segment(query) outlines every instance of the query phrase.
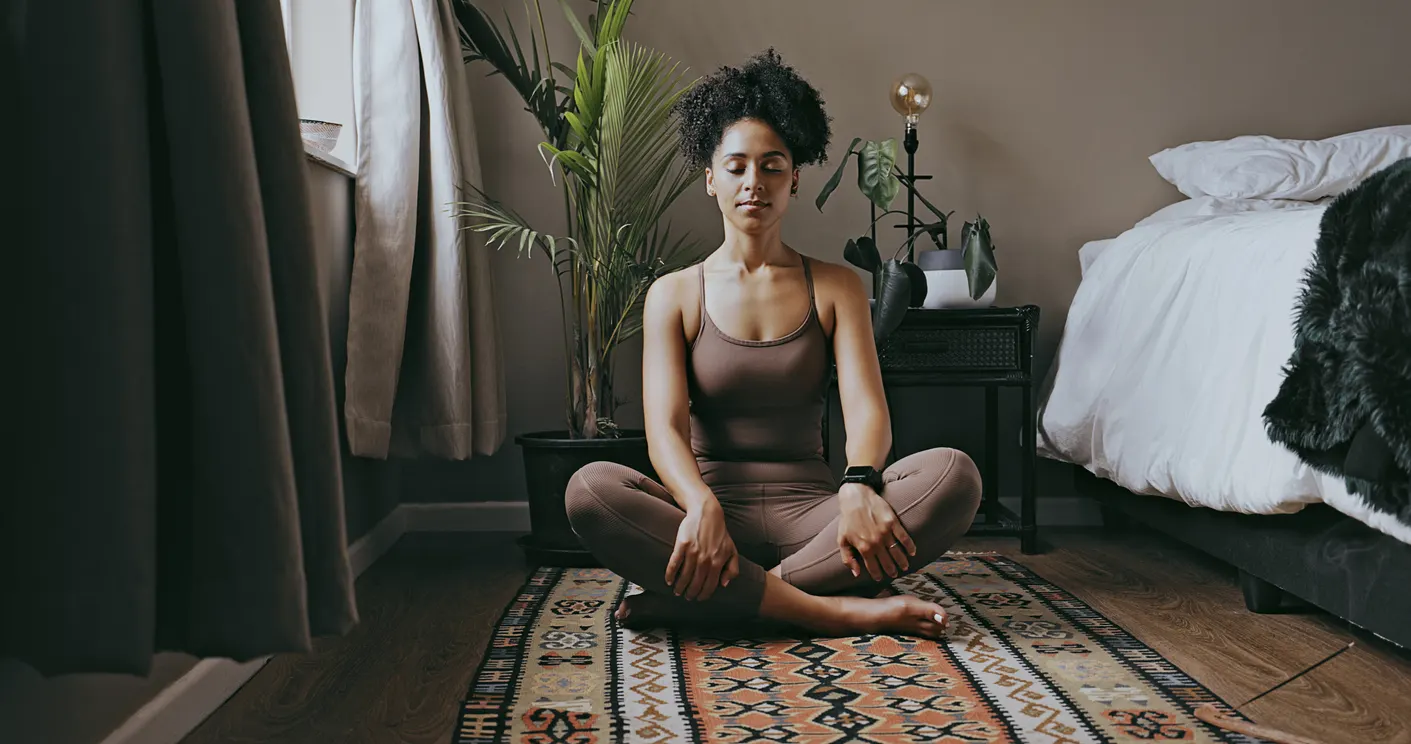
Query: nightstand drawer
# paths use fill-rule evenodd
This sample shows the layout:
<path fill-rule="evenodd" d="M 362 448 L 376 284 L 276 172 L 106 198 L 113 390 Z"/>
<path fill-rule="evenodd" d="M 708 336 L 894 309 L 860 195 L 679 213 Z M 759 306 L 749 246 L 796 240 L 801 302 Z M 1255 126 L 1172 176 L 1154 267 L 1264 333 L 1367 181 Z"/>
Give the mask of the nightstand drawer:
<path fill-rule="evenodd" d="M 1016 326 L 989 326 L 953 327 L 920 325 L 909 327 L 904 322 L 884 342 L 879 351 L 879 360 L 884 371 L 987 370 L 1021 370 L 1021 329 Z"/>

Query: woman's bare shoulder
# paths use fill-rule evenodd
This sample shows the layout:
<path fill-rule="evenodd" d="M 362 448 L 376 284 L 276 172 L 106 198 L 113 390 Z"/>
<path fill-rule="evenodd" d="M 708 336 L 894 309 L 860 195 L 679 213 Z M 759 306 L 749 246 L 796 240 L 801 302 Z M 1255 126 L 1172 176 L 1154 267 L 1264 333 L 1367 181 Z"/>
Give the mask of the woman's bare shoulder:
<path fill-rule="evenodd" d="M 831 302 L 854 302 L 860 298 L 865 298 L 865 287 L 857 271 L 849 265 L 838 262 L 827 261 L 819 258 L 809 257 L 810 267 L 814 277 L 816 293 L 823 295 Z"/>
<path fill-rule="evenodd" d="M 697 321 L 696 316 L 698 312 L 695 300 L 697 296 L 698 268 L 694 265 L 674 270 L 655 279 L 649 288 L 644 302 L 643 313 L 650 314 L 655 320 L 670 319 L 678 321 L 689 342 L 692 335 L 689 330 Z"/>
<path fill-rule="evenodd" d="M 647 301 L 657 303 L 660 308 L 677 308 L 681 306 L 680 295 L 691 286 L 688 281 L 689 277 L 694 276 L 695 266 L 673 270 L 654 279 L 647 292 Z"/>

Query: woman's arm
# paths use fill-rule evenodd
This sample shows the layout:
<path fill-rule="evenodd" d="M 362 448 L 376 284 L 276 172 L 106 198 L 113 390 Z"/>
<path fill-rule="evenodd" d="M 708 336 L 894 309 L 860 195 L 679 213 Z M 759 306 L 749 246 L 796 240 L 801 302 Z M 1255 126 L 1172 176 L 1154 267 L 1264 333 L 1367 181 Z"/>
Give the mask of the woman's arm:
<path fill-rule="evenodd" d="M 884 467 L 891 447 L 891 425 L 872 328 L 870 308 L 861 282 L 855 273 L 845 267 L 840 267 L 833 297 L 834 321 L 833 346 L 845 429 L 847 462 L 849 466 L 869 465 L 880 470 Z M 841 559 L 857 577 L 865 571 L 875 580 L 881 581 L 884 576 L 896 577 L 909 568 L 908 556 L 915 555 L 915 545 L 888 502 L 866 485 L 848 482 L 838 494 L 840 515 L 837 530 Z"/>
<path fill-rule="evenodd" d="M 891 424 L 880 372 L 880 365 L 873 335 L 870 309 L 862 282 L 854 272 L 843 266 L 834 271 L 836 289 L 833 293 L 834 324 L 833 345 L 841 406 L 845 429 L 845 448 L 848 466 L 870 465 L 880 470 L 884 467 L 892 444 Z"/>
<path fill-rule="evenodd" d="M 725 525 L 722 507 L 701 476 L 690 442 L 689 394 L 686 383 L 685 333 L 679 297 L 689 295 L 680 291 L 684 274 L 679 273 L 660 278 L 648 290 L 643 309 L 643 377 L 644 419 L 652 464 L 664 486 L 685 512 L 663 580 L 679 596 L 691 601 L 710 599 L 717 587 L 726 585 L 739 574 L 738 553 Z"/>
<path fill-rule="evenodd" d="M 643 403 L 645 428 L 651 461 L 663 485 L 684 510 L 691 512 L 708 505 L 718 506 L 718 502 L 702 478 L 690 443 L 691 429 L 686 380 L 686 355 L 680 286 L 683 272 L 660 277 L 648 290 L 643 306 Z"/>

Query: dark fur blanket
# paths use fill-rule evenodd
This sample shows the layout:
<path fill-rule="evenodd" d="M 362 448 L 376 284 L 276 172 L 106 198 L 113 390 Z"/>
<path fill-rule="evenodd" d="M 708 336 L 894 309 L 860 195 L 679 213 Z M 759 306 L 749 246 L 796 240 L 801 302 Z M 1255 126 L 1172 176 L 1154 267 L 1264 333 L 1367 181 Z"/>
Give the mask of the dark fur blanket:
<path fill-rule="evenodd" d="M 1264 411 L 1265 428 L 1273 441 L 1285 445 L 1311 466 L 1343 478 L 1349 489 L 1379 511 L 1391 513 L 1402 523 L 1411 525 L 1411 376 L 1411 161 L 1408 157 L 1387 168 L 1334 199 L 1322 217 L 1314 261 L 1308 269 L 1297 309 L 1295 346 L 1278 393 Z"/>

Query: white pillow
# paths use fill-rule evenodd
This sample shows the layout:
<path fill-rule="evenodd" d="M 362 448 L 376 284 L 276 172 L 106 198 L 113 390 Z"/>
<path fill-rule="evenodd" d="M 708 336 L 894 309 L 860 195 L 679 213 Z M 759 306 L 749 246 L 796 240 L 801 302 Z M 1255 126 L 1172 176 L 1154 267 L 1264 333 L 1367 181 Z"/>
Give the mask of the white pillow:
<path fill-rule="evenodd" d="M 1292 140 L 1263 135 L 1245 135 L 1226 140 L 1193 142 L 1159 152 L 1148 158 L 1160 175 L 1188 197 L 1210 196 L 1233 199 L 1285 199 L 1312 201 L 1339 194 L 1374 173 L 1411 154 L 1411 124 L 1365 130 L 1319 140 Z"/>

